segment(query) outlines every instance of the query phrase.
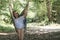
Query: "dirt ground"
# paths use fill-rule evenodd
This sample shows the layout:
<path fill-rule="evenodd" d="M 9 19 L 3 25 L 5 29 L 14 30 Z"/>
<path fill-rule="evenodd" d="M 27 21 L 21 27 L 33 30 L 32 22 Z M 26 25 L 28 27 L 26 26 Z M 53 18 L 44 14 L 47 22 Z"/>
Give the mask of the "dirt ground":
<path fill-rule="evenodd" d="M 25 35 L 24 40 L 60 40 L 60 32 L 51 32 L 53 33 L 48 33 L 38 34 L 37 32 L 37 34 L 25 33 Z M 0 33 L 0 40 L 18 40 L 18 38 L 16 34 L 17 33 Z"/>
<path fill-rule="evenodd" d="M 53 32 L 49 32 L 50 31 L 50 29 L 49 30 L 47 29 L 47 30 L 44 29 L 44 30 L 41 30 L 40 28 L 35 28 L 35 27 L 34 28 L 30 28 L 30 30 L 26 31 L 25 36 L 24 36 L 24 40 L 60 40 L 60 25 L 56 25 L 57 24 L 53 25 L 53 28 L 55 28 L 55 26 L 57 27 L 57 29 L 59 29 L 58 32 L 56 31 L 55 32 L 53 31 Z M 16 32 L 13 32 L 13 33 L 0 33 L 0 40 L 18 40 L 18 36 L 17 35 Z M 51 25 L 48 25 L 48 27 L 50 26 L 50 27 L 52 27 Z M 38 31 L 37 29 L 39 29 Z M 51 31 L 52 31 L 52 28 Z M 44 32 L 44 31 L 46 31 Z M 46 28 L 46 27 L 45 27 Z M 59 27 L 59 28 L 58 28 Z M 29 29 L 29 28 L 28 28 Z M 35 28 L 35 29 L 34 28 Z M 47 30 L 48 30 L 48 31 Z"/>

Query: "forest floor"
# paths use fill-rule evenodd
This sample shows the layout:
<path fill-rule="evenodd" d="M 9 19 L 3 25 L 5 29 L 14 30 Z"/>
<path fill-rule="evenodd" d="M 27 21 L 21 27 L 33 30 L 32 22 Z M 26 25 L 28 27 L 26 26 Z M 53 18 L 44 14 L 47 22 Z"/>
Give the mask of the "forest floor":
<path fill-rule="evenodd" d="M 32 27 L 28 27 L 27 31 L 26 29 L 24 40 L 60 40 L 60 25 L 58 24 L 51 24 L 53 25 L 42 26 L 36 27 L 38 26 L 33 25 L 35 26 L 28 25 L 30 26 Z M 18 38 L 16 32 L 8 33 L 2 33 L 4 32 L 0 33 L 0 40 L 18 40 Z"/>
<path fill-rule="evenodd" d="M 24 40 L 60 40 L 60 32 L 50 32 L 52 33 L 47 33 L 39 34 L 35 34 L 25 33 L 25 35 Z M 0 40 L 18 40 L 18 38 L 16 33 L 0 33 Z"/>

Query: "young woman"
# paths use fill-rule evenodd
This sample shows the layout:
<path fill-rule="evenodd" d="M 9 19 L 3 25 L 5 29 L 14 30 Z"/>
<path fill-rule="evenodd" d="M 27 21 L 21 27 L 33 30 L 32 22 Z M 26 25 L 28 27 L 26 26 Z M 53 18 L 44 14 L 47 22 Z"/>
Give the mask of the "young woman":
<path fill-rule="evenodd" d="M 19 16 L 18 12 L 14 11 L 13 10 L 14 21 L 15 25 L 17 30 L 16 29 L 18 36 L 19 40 L 23 40 L 24 36 L 24 28 L 25 26 L 24 21 L 27 15 L 28 8 L 28 4 L 30 3 L 28 3 L 25 8 Z"/>

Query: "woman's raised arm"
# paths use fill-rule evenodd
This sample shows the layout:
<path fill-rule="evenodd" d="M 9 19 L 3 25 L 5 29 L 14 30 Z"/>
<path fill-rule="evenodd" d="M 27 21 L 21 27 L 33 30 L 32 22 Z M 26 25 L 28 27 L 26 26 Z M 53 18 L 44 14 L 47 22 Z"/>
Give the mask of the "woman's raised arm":
<path fill-rule="evenodd" d="M 13 14 L 13 4 L 12 0 L 9 0 L 9 9 L 12 19 L 14 19 Z"/>
<path fill-rule="evenodd" d="M 22 12 L 21 15 L 23 15 L 25 18 L 27 15 L 28 9 L 29 3 L 29 1 L 26 5 L 26 6 Z"/>

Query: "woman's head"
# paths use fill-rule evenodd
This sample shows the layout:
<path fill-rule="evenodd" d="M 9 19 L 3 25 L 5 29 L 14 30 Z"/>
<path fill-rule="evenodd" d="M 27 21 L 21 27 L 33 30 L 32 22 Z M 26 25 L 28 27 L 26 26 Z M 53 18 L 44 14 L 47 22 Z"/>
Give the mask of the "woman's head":
<path fill-rule="evenodd" d="M 13 12 L 13 16 L 16 18 L 20 17 L 19 16 L 18 11 L 17 13 L 15 9 Z"/>

